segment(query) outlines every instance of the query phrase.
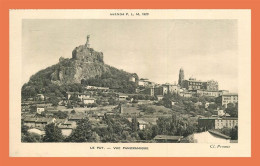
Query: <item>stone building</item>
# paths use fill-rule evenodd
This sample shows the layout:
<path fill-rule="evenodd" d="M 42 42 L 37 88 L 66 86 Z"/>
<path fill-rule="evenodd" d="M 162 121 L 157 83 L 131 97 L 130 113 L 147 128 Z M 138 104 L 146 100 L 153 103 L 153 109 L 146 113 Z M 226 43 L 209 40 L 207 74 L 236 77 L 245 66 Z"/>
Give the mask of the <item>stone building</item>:
<path fill-rule="evenodd" d="M 129 78 L 130 83 L 131 82 L 135 82 L 136 81 L 135 77 L 131 76 Z"/>
<path fill-rule="evenodd" d="M 164 95 L 168 94 L 168 88 L 165 86 L 162 86 L 154 88 L 154 95 Z"/>
<path fill-rule="evenodd" d="M 233 127 L 238 126 L 238 118 L 234 117 L 225 117 L 221 118 L 215 117 L 210 117 L 208 118 L 199 118 L 198 121 L 198 125 L 200 128 L 209 129 L 221 129 L 225 127 L 230 128 L 235 128 Z"/>
<path fill-rule="evenodd" d="M 134 73 L 130 75 L 132 76 L 129 77 L 129 81 L 132 82 L 136 83 L 137 85 L 139 81 L 139 78 L 137 74 L 135 73 Z"/>
<path fill-rule="evenodd" d="M 166 83 L 167 84 L 163 84 L 162 86 L 167 88 L 167 93 L 169 93 L 174 94 L 172 93 L 178 94 L 180 89 L 180 86 L 179 85 Z"/>
<path fill-rule="evenodd" d="M 196 78 L 191 78 L 188 80 L 183 80 L 182 83 L 181 87 L 186 89 L 190 91 L 191 90 L 199 90 L 203 89 L 205 90 L 207 86 L 207 82 L 198 80 L 194 79 Z"/>
<path fill-rule="evenodd" d="M 84 104 L 91 104 L 95 103 L 95 99 L 94 98 L 90 98 L 87 97 L 83 98 L 83 100 L 82 100 Z"/>
<path fill-rule="evenodd" d="M 220 96 L 220 92 L 219 91 L 215 91 L 203 90 L 196 90 L 197 95 L 200 96 L 216 97 L 219 97 Z"/>
<path fill-rule="evenodd" d="M 221 104 L 225 106 L 226 107 L 228 106 L 226 105 L 230 103 L 234 104 L 238 103 L 238 94 L 236 93 L 225 93 L 223 94 L 219 97 L 221 101 Z"/>
<path fill-rule="evenodd" d="M 142 92 L 140 93 L 145 94 L 152 96 L 162 95 L 162 96 L 166 94 L 168 94 L 169 90 L 168 92 L 168 87 L 166 86 L 157 86 L 159 87 L 153 86 L 148 86 L 150 87 L 146 87 L 143 91 L 142 89 Z"/>
<path fill-rule="evenodd" d="M 218 82 L 213 80 L 209 80 L 208 82 L 207 80 L 206 86 L 206 90 L 211 91 L 218 91 L 219 89 L 218 90 L 219 85 L 218 87 Z"/>

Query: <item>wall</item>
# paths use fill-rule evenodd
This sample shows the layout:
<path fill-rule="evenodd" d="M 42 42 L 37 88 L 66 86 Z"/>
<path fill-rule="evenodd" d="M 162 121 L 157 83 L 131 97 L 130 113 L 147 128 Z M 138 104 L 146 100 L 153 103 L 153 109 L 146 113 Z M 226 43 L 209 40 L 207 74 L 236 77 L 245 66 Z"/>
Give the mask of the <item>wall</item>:
<path fill-rule="evenodd" d="M 64 136 L 68 136 L 72 133 L 72 129 L 61 129 L 62 135 Z"/>

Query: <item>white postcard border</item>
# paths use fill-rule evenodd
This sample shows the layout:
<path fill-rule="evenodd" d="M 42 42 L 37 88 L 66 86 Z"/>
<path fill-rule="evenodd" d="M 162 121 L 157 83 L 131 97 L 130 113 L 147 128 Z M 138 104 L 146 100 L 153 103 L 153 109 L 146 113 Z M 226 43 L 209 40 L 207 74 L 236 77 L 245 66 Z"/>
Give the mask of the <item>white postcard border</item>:
<path fill-rule="evenodd" d="M 10 157 L 250 157 L 251 155 L 251 10 L 248 9 L 244 10 L 223 10 L 225 9 L 217 10 L 162 10 L 136 9 L 132 10 L 128 9 L 112 9 L 110 10 L 92 9 L 86 10 L 10 10 L 10 84 L 9 123 Z M 239 75 L 239 135 L 238 143 L 228 144 L 231 148 L 210 148 L 210 144 L 204 144 L 182 143 L 177 144 L 163 143 L 84 143 L 21 143 L 21 84 L 22 52 L 21 48 L 22 42 L 22 19 L 238 19 L 238 27 L 239 59 L 238 63 Z M 149 16 L 130 17 L 126 16 L 111 16 L 110 13 L 119 13 L 117 12 L 142 13 L 149 13 Z M 123 150 L 122 147 L 141 147 L 149 147 L 149 150 Z M 93 146 L 98 147 L 103 147 L 106 149 L 92 150 L 89 148 Z M 121 150 L 113 150 L 113 147 L 121 147 Z M 111 148 L 110 150 L 105 148 Z"/>

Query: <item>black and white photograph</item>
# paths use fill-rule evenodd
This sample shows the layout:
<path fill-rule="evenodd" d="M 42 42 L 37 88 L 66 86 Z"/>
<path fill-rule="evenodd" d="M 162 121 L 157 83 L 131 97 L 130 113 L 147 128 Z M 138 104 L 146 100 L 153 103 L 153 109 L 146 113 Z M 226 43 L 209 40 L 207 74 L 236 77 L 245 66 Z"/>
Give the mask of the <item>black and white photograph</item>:
<path fill-rule="evenodd" d="M 92 146 L 88 149 L 103 148 L 107 151 L 115 149 L 116 144 L 120 145 L 119 149 L 132 149 L 144 152 L 154 145 L 158 147 L 171 145 L 181 147 L 197 144 L 204 144 L 210 149 L 229 149 L 246 140 L 241 135 L 243 127 L 250 124 L 240 122 L 250 114 L 250 110 L 244 110 L 244 103 L 250 104 L 250 98 L 246 98 L 241 90 L 248 82 L 244 83 L 243 79 L 250 82 L 242 71 L 241 67 L 249 69 L 251 64 L 241 58 L 241 51 L 243 46 L 240 42 L 241 38 L 241 30 L 239 19 L 226 18 L 190 18 L 152 17 L 154 11 L 109 10 L 105 14 L 108 18 L 92 19 L 87 17 L 75 18 L 25 18 L 20 20 L 20 67 L 17 71 L 21 78 L 14 83 L 19 90 L 20 109 L 14 112 L 20 118 L 16 123 L 20 133 L 18 139 L 23 146 L 28 146 L 51 143 L 59 146 L 72 143 L 76 145 L 98 143 L 100 147 Z M 250 60 L 250 55 L 243 55 Z M 110 146 L 110 142 L 115 144 Z"/>

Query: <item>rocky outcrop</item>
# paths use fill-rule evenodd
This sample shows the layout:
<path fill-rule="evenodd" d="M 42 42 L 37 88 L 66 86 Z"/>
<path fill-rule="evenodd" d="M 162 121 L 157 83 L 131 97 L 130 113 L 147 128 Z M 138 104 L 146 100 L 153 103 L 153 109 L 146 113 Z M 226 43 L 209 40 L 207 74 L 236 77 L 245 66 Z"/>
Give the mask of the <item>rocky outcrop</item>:
<path fill-rule="evenodd" d="M 80 60 L 68 59 L 70 60 L 65 60 L 61 62 L 58 64 L 57 65 L 56 69 L 54 69 L 50 76 L 51 81 L 56 84 L 62 84 L 81 83 L 82 78 L 83 79 L 86 80 L 90 78 L 100 77 L 102 74 L 103 73 L 109 70 L 109 66 L 106 65 L 102 63 L 97 63 L 93 62 L 93 63 L 83 61 L 85 60 Z"/>
<path fill-rule="evenodd" d="M 128 73 L 105 64 L 103 60 L 103 53 L 95 51 L 93 48 L 89 48 L 89 44 L 85 44 L 77 47 L 72 51 L 72 58 L 68 59 L 61 57 L 57 64 L 40 71 L 31 77 L 29 81 L 36 83 L 40 81 L 40 85 L 43 82 L 50 82 L 59 85 L 78 83 L 81 83 L 82 80 L 87 80 L 91 78 L 98 78 L 105 75 L 110 75 L 112 76 L 114 72 L 118 75 L 123 75 L 127 78 L 131 76 L 131 73 Z"/>
<path fill-rule="evenodd" d="M 72 58 L 75 60 L 84 61 L 82 62 L 97 63 L 104 63 L 103 58 L 103 54 L 102 52 L 98 52 L 93 49 L 94 48 L 89 48 L 85 45 L 83 45 L 76 47 L 72 52 Z"/>

